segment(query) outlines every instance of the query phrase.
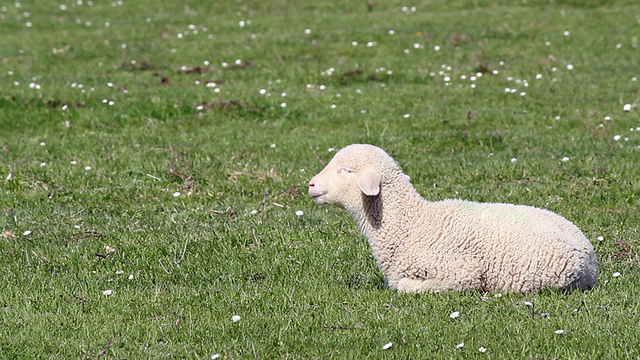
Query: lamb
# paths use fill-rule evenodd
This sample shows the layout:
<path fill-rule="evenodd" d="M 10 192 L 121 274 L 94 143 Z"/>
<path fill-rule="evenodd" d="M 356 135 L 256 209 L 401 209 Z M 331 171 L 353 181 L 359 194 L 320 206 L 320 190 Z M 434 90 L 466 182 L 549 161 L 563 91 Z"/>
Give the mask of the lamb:
<path fill-rule="evenodd" d="M 563 290 L 589 290 L 597 284 L 597 260 L 591 243 L 573 223 L 553 212 L 529 206 L 500 203 L 482 203 L 453 199 L 434 202 L 427 201 L 419 195 L 397 163 L 381 148 L 364 144 L 352 144 L 340 150 L 323 170 L 312 178 L 308 185 L 308 193 L 316 204 L 337 204 L 352 215 L 369 244 L 378 265 L 384 275 L 386 288 L 406 293 L 477 289 L 488 292 L 534 292 L 547 288 Z"/>

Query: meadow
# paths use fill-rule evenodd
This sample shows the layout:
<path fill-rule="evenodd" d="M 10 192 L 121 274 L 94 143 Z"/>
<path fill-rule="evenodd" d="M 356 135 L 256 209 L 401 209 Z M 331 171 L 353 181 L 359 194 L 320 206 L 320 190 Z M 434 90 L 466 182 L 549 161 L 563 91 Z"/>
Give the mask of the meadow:
<path fill-rule="evenodd" d="M 33 0 L 0 2 L 0 272 L 0 358 L 281 358 L 286 359 L 375 358 L 440 359 L 445 358 L 640 359 L 640 279 L 638 250 L 640 243 L 640 4 L 636 1 L 573 0 L 333 1 L 270 1 Z M 404 295 L 386 290 L 365 238 L 342 208 L 316 206 L 307 195 L 307 182 L 339 148 L 352 143 L 371 143 L 382 147 L 397 160 L 420 193 L 430 201 L 451 198 L 532 205 L 553 210 L 577 224 L 594 245 L 600 266 L 598 287 L 588 292 L 521 294 L 471 292 Z"/>

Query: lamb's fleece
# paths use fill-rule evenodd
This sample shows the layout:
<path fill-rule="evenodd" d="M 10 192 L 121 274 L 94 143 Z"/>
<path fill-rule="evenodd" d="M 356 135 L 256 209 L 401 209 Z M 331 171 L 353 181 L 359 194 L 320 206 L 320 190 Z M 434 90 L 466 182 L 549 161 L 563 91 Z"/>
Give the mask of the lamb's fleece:
<path fill-rule="evenodd" d="M 485 291 L 532 292 L 545 288 L 568 289 L 590 289 L 597 284 L 597 263 L 592 244 L 574 224 L 553 212 L 529 206 L 498 203 L 479 203 L 461 200 L 426 201 L 416 191 L 397 163 L 383 149 L 370 145 L 354 144 L 340 150 L 326 167 L 309 181 L 309 194 L 317 204 L 331 203 L 340 205 L 352 215 L 368 240 L 388 287 L 403 292 L 480 289 Z"/>

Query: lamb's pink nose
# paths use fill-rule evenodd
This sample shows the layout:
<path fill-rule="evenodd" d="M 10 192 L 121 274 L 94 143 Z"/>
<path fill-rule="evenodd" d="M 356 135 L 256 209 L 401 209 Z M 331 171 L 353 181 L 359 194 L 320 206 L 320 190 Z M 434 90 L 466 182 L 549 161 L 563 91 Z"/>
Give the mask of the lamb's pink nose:
<path fill-rule="evenodd" d="M 308 184 L 308 192 L 310 196 L 315 197 L 321 195 L 320 189 L 318 187 L 315 180 L 315 177 L 311 179 Z"/>
<path fill-rule="evenodd" d="M 317 187 L 316 186 L 316 177 L 314 177 L 316 176 L 312 177 L 309 181 L 308 185 L 310 189 L 309 190 L 311 190 L 311 188 Z"/>

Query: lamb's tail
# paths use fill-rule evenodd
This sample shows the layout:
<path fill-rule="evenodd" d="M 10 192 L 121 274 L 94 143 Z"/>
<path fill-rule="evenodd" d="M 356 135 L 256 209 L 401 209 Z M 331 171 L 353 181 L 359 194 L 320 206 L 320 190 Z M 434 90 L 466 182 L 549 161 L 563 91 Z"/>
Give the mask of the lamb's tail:
<path fill-rule="evenodd" d="M 586 255 L 587 255 L 584 263 L 580 270 L 578 277 L 567 287 L 571 289 L 590 290 L 597 285 L 598 281 L 597 279 L 598 265 L 595 254 L 593 249 L 585 249 Z"/>

